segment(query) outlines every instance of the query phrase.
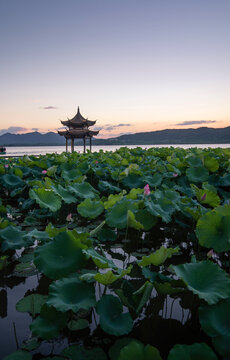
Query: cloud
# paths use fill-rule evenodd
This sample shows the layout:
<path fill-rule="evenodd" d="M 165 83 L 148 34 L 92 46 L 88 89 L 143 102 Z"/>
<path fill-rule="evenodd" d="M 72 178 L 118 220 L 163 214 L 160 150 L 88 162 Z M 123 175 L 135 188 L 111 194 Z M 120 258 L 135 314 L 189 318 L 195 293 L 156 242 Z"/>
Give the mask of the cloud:
<path fill-rule="evenodd" d="M 1 129 L 0 131 L 0 135 L 2 135 L 6 133 L 16 134 L 20 132 L 24 132 L 28 130 L 27 128 L 22 127 L 18 127 L 10 126 L 12 127 L 8 127 L 7 129 Z"/>
<path fill-rule="evenodd" d="M 40 107 L 40 109 L 50 110 L 51 109 L 57 109 L 57 107 L 53 106 L 47 106 L 43 107 Z"/>
<path fill-rule="evenodd" d="M 188 121 L 185 121 L 181 123 L 178 123 L 175 125 L 180 126 L 185 126 L 190 125 L 203 124 L 214 123 L 217 121 L 215 120 L 192 120 Z"/>
<path fill-rule="evenodd" d="M 132 124 L 128 124 L 122 123 L 120 124 L 115 125 L 107 124 L 103 125 L 105 126 L 99 127 L 94 127 L 95 130 L 102 130 L 107 131 L 109 132 L 114 130 L 120 127 L 127 127 L 132 126 Z"/>
<path fill-rule="evenodd" d="M 36 131 L 40 130 L 37 128 L 32 128 L 31 130 Z"/>

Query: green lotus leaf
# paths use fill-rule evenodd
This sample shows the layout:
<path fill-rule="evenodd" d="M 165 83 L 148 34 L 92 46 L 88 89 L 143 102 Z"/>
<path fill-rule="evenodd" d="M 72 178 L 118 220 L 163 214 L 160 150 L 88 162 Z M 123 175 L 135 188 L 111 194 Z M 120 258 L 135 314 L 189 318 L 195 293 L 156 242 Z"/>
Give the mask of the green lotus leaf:
<path fill-rule="evenodd" d="M 41 342 L 36 338 L 32 338 L 22 343 L 21 348 L 21 349 L 25 350 L 23 349 L 30 351 L 34 350 L 40 346 L 41 344 Z"/>
<path fill-rule="evenodd" d="M 67 171 L 67 169 L 62 171 L 61 176 L 62 176 L 64 180 L 69 181 L 73 181 L 77 179 L 82 176 L 81 170 L 80 172 L 78 169 L 68 169 Z"/>
<path fill-rule="evenodd" d="M 142 176 L 141 176 L 134 174 L 129 174 L 128 176 L 123 179 L 123 182 L 124 186 L 130 188 L 130 189 L 135 188 L 142 188 L 144 184 Z"/>
<path fill-rule="evenodd" d="M 201 167 L 203 164 L 201 159 L 197 156 L 192 155 L 192 156 L 187 157 L 186 160 L 188 164 L 192 167 Z"/>
<path fill-rule="evenodd" d="M 133 322 L 131 317 L 129 313 L 122 313 L 123 309 L 122 305 L 117 297 L 110 295 L 103 295 L 99 302 L 97 303 L 96 310 L 100 317 L 100 325 L 103 330 L 107 333 L 112 335 L 119 336 L 127 334 L 132 330 L 133 326 Z"/>
<path fill-rule="evenodd" d="M 201 326 L 205 333 L 211 337 L 215 338 L 220 336 L 222 337 L 226 337 L 230 338 L 230 298 L 221 301 L 214 305 L 208 306 L 201 306 L 199 309 L 199 317 Z M 230 348 L 229 350 L 229 356 L 230 354 Z"/>
<path fill-rule="evenodd" d="M 69 330 L 74 331 L 81 330 L 89 327 L 89 323 L 88 320 L 84 319 L 79 319 L 77 320 L 71 320 L 67 325 L 69 329 Z"/>
<path fill-rule="evenodd" d="M 61 208 L 61 199 L 59 195 L 55 194 L 53 190 L 51 190 L 43 188 L 38 188 L 36 189 L 30 189 L 29 194 L 30 198 L 34 200 L 38 203 L 41 208 L 48 208 L 50 211 L 55 212 Z"/>
<path fill-rule="evenodd" d="M 107 181 L 100 180 L 98 184 L 98 187 L 101 192 L 108 193 L 116 193 L 121 191 L 122 190 L 118 187 L 111 184 Z"/>
<path fill-rule="evenodd" d="M 146 346 L 138 341 L 134 340 L 130 342 L 120 350 L 120 353 L 117 360 L 162 360 L 162 359 L 159 352 L 157 348 L 156 348 L 151 345 L 146 345 Z"/>
<path fill-rule="evenodd" d="M 75 238 L 68 233 L 62 232 L 54 238 L 54 240 L 47 243 L 39 247 L 35 251 L 35 258 L 34 262 L 38 269 L 48 277 L 52 279 L 57 279 L 67 275 L 79 269 L 84 265 L 86 261 L 86 257 L 83 253 L 79 243 Z"/>
<path fill-rule="evenodd" d="M 230 236 L 230 205 L 226 205 L 222 206 L 216 208 L 210 212 L 208 212 L 199 219 L 197 223 L 196 230 L 196 234 L 198 238 L 200 245 L 208 248 L 212 248 L 218 252 L 226 251 L 230 250 L 230 244 L 229 240 Z"/>
<path fill-rule="evenodd" d="M 40 313 L 42 307 L 45 303 L 47 299 L 47 296 L 39 294 L 32 294 L 23 298 L 17 302 L 16 306 L 16 310 L 20 312 L 29 312 L 34 317 L 35 315 Z"/>
<path fill-rule="evenodd" d="M 163 178 L 162 174 L 158 173 L 156 173 L 152 176 L 148 176 L 144 177 L 143 181 L 145 182 L 143 183 L 149 184 L 149 186 L 153 188 L 158 187 L 161 183 L 163 179 Z"/>
<path fill-rule="evenodd" d="M 93 200 L 89 198 L 87 198 L 77 206 L 78 213 L 83 217 L 89 218 L 92 219 L 98 217 L 104 210 L 103 202 L 101 201 Z"/>
<path fill-rule="evenodd" d="M 132 269 L 132 265 L 130 265 L 127 269 L 120 271 L 122 272 L 118 275 L 116 275 L 110 270 L 105 273 L 98 273 L 94 275 L 94 279 L 100 283 L 104 285 L 108 285 L 114 282 L 119 279 L 123 278 L 126 275 L 130 273 Z"/>
<path fill-rule="evenodd" d="M 95 197 L 97 194 L 98 193 L 97 190 L 92 187 L 89 183 L 85 182 L 80 182 L 82 183 L 76 183 L 69 187 L 68 189 L 77 196 L 77 197 L 86 199 L 87 198 L 95 198 Z"/>
<path fill-rule="evenodd" d="M 86 349 L 84 346 L 80 345 L 73 345 L 63 350 L 61 354 L 62 355 L 71 360 L 107 360 L 107 357 L 104 351 L 99 347 L 95 347 L 90 349 Z"/>
<path fill-rule="evenodd" d="M 83 250 L 83 253 L 92 259 L 96 266 L 97 266 L 100 268 L 106 268 L 111 267 L 109 268 L 117 269 L 117 267 L 112 260 L 110 260 L 104 256 L 101 255 L 97 252 L 94 249 L 90 248 L 91 249 Z"/>
<path fill-rule="evenodd" d="M 204 159 L 204 165 L 208 170 L 212 172 L 216 172 L 219 168 L 219 163 L 215 158 L 210 156 L 206 156 Z"/>
<path fill-rule="evenodd" d="M 170 284 L 172 283 L 166 283 L 168 282 L 163 283 L 159 283 L 155 282 L 154 285 L 154 286 L 158 293 L 166 295 L 167 294 L 174 294 L 178 293 L 182 291 L 184 291 L 184 289 L 180 288 L 175 288 Z"/>
<path fill-rule="evenodd" d="M 76 203 L 77 200 L 76 199 L 71 193 L 59 184 L 60 185 L 54 186 L 53 184 L 52 189 L 53 191 L 62 198 L 63 201 L 68 204 L 75 203 Z"/>
<path fill-rule="evenodd" d="M 142 224 L 143 224 L 145 232 L 151 229 L 156 224 L 158 220 L 156 216 L 154 216 L 151 214 L 145 209 L 140 209 L 135 215 L 136 220 Z"/>
<path fill-rule="evenodd" d="M 170 352 L 168 358 L 168 360 L 218 360 L 217 356 L 215 354 L 209 346 L 205 343 L 195 343 L 191 345 L 182 345 L 178 344 L 173 347 Z"/>
<path fill-rule="evenodd" d="M 37 240 L 43 242 L 44 242 L 48 240 L 49 240 L 49 236 L 47 232 L 43 231 L 40 231 L 36 229 L 33 229 L 33 230 L 29 232 L 22 238 L 30 240 L 28 241 L 32 243 L 35 241 L 33 240 Z"/>
<path fill-rule="evenodd" d="M 143 256 L 141 261 L 138 262 L 138 265 L 141 266 L 147 266 L 152 264 L 153 265 L 158 266 L 162 264 L 166 261 L 167 258 L 171 258 L 173 254 L 175 254 L 179 252 L 179 248 L 166 248 L 163 246 L 161 246 L 158 250 L 148 256 Z"/>
<path fill-rule="evenodd" d="M 220 199 L 218 195 L 214 192 L 207 189 L 200 189 L 193 184 L 191 184 L 191 186 L 193 190 L 194 191 L 198 201 L 202 204 L 207 204 L 213 207 L 217 207 L 220 203 Z"/>
<path fill-rule="evenodd" d="M 230 340 L 230 335 L 226 335 L 222 336 L 217 336 L 212 339 L 212 342 L 217 352 L 225 358 L 228 359 L 230 358 L 230 346 L 229 348 Z"/>
<path fill-rule="evenodd" d="M 146 303 L 149 299 L 151 295 L 153 288 L 154 287 L 152 283 L 148 281 L 146 281 L 137 291 L 133 292 L 134 299 L 136 296 L 136 301 L 135 301 L 137 305 L 135 309 L 136 312 L 138 313 Z"/>
<path fill-rule="evenodd" d="M 0 231 L 0 239 L 2 239 L 2 244 L 1 249 L 3 252 L 10 249 L 19 249 L 26 246 L 27 244 L 24 238 L 24 236 L 26 233 L 25 231 L 21 231 L 21 230 L 17 228 L 12 226 L 9 226 L 1 230 Z"/>
<path fill-rule="evenodd" d="M 128 214 L 128 210 L 130 210 L 135 213 L 136 212 L 138 208 L 138 204 L 133 200 L 122 199 L 121 201 L 117 203 L 110 209 L 106 215 L 106 221 L 108 225 L 112 227 L 116 227 L 120 229 L 127 227 Z"/>
<path fill-rule="evenodd" d="M 175 210 L 176 210 L 175 205 L 171 200 L 164 197 L 151 201 L 151 199 L 146 199 L 145 203 L 146 209 L 147 211 L 155 217 L 161 217 L 163 221 L 167 223 L 171 221 L 171 216 Z"/>
<path fill-rule="evenodd" d="M 3 175 L 2 178 L 4 182 L 8 188 L 19 188 L 24 186 L 25 184 L 25 182 L 18 176 L 11 174 L 5 174 L 7 175 Z"/>
<path fill-rule="evenodd" d="M 50 223 L 46 226 L 45 231 L 51 239 L 52 238 L 56 236 L 60 233 L 62 232 L 66 232 L 66 227 L 58 228 L 56 228 Z"/>
<path fill-rule="evenodd" d="M 220 178 L 219 182 L 220 186 L 225 187 L 229 187 L 230 185 L 230 173 L 225 174 L 223 177 Z"/>
<path fill-rule="evenodd" d="M 182 265 L 172 266 L 178 277 L 182 278 L 187 285 L 188 289 L 211 305 L 217 303 L 219 300 L 228 298 L 230 295 L 230 278 L 224 270 L 223 270 L 216 264 L 209 260 L 205 261 L 191 263 L 187 263 Z"/>
<path fill-rule="evenodd" d="M 137 189 L 133 188 L 134 189 L 131 189 L 129 193 L 126 197 L 126 199 L 130 199 L 134 200 L 138 199 L 138 195 L 142 194 L 144 193 L 144 189 L 138 188 Z"/>
<path fill-rule="evenodd" d="M 64 312 L 70 310 L 76 312 L 81 309 L 85 309 L 87 310 L 96 305 L 96 301 L 95 294 L 95 290 L 93 286 L 80 280 L 78 275 L 76 274 L 65 278 L 58 280 L 50 285 L 49 290 L 49 296 L 47 302 L 48 305 L 53 306 L 59 311 Z"/>
<path fill-rule="evenodd" d="M 136 220 L 134 213 L 130 210 L 128 210 L 128 214 L 127 215 L 128 217 L 127 222 L 128 226 L 133 228 L 137 230 L 145 229 L 144 228 L 144 227 L 141 223 Z"/>
<path fill-rule="evenodd" d="M 186 174 L 190 182 L 198 182 L 198 183 L 207 181 L 209 174 L 208 170 L 205 167 L 201 166 L 197 166 L 195 167 L 191 167 L 186 170 Z"/>
<path fill-rule="evenodd" d="M 107 227 L 102 228 L 97 234 L 97 237 L 100 241 L 104 242 L 105 241 L 115 241 L 117 237 L 117 234 L 111 229 Z"/>
<path fill-rule="evenodd" d="M 115 343 L 110 347 L 109 352 L 109 356 L 111 360 L 117 360 L 119 356 L 121 349 L 128 344 L 135 340 L 132 338 L 127 337 L 123 337 L 115 341 Z"/>
<path fill-rule="evenodd" d="M 14 352 L 7 356 L 2 359 L 4 360 L 32 360 L 32 354 L 29 353 L 29 352 L 21 350 L 16 350 L 18 351 Z"/>
<path fill-rule="evenodd" d="M 31 262 L 23 262 L 19 264 L 16 265 L 14 269 L 14 276 L 22 277 L 26 277 L 33 276 L 38 274 L 38 271 L 33 263 L 33 262 L 29 261 Z"/>
<path fill-rule="evenodd" d="M 47 339 L 47 340 L 55 337 L 59 335 L 60 330 L 64 328 L 66 326 L 68 319 L 68 314 L 66 313 L 58 312 L 54 307 L 50 307 L 45 304 L 42 308 L 41 311 L 40 316 L 39 316 L 31 323 L 30 328 L 34 336 L 38 336 L 38 337 L 43 339 Z"/>
<path fill-rule="evenodd" d="M 106 210 L 107 209 L 111 208 L 119 201 L 123 198 L 123 193 L 119 193 L 121 194 L 112 195 L 114 194 L 109 195 L 108 200 L 104 202 L 104 206 Z"/>

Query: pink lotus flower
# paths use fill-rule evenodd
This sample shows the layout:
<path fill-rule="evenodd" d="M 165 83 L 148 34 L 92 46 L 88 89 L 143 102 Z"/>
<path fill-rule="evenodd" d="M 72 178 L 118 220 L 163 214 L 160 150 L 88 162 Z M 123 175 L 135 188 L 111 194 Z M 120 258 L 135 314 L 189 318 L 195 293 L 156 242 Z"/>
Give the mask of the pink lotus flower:
<path fill-rule="evenodd" d="M 95 163 L 98 164 L 98 161 L 96 159 Z"/>
<path fill-rule="evenodd" d="M 9 166 L 10 165 L 6 164 L 3 166 L 7 169 Z"/>
<path fill-rule="evenodd" d="M 206 198 L 206 193 L 201 197 L 201 201 L 204 201 Z"/>
<path fill-rule="evenodd" d="M 45 174 L 43 175 L 47 174 L 47 170 L 42 170 L 42 174 Z"/>
<path fill-rule="evenodd" d="M 146 186 L 144 188 L 144 195 L 150 195 L 150 189 L 148 184 L 146 184 Z"/>
<path fill-rule="evenodd" d="M 207 254 L 207 255 L 208 258 L 212 258 L 214 255 L 214 251 L 212 248 Z"/>
<path fill-rule="evenodd" d="M 66 221 L 71 222 L 73 222 L 72 214 L 70 213 L 69 213 L 66 218 Z"/>
<path fill-rule="evenodd" d="M 179 175 L 177 173 L 173 173 L 173 177 L 177 177 Z"/>

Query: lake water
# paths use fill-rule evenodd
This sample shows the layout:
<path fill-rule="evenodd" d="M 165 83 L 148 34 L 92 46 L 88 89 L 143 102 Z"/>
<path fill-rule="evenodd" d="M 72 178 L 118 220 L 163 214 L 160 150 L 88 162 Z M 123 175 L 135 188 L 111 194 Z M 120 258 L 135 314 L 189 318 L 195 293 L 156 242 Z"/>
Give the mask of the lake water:
<path fill-rule="evenodd" d="M 65 146 L 27 146 L 23 147 L 7 147 L 6 152 L 6 156 L 13 156 L 34 155 L 44 155 L 48 153 L 56 153 L 60 154 L 66 150 Z M 132 148 L 139 147 L 148 149 L 153 147 L 157 148 L 164 147 L 176 147 L 185 149 L 194 147 L 201 148 L 230 148 L 230 144 L 186 144 L 180 145 L 176 144 L 172 144 L 168 145 L 127 145 L 128 148 Z M 98 152 L 99 150 L 108 151 L 114 151 L 119 148 L 126 145 L 107 145 L 102 146 L 100 145 L 96 145 L 92 147 L 92 151 Z M 83 146 L 75 146 L 75 151 L 83 152 Z M 70 146 L 69 149 L 70 151 Z"/>

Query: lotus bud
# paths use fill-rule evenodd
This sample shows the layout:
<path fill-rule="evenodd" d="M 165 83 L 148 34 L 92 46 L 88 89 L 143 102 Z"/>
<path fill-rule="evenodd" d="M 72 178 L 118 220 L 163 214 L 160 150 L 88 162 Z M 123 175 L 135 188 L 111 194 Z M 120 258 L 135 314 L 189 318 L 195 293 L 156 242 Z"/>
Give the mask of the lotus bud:
<path fill-rule="evenodd" d="M 179 175 L 177 173 L 173 173 L 173 177 L 177 177 Z"/>
<path fill-rule="evenodd" d="M 47 174 L 47 170 L 42 170 L 42 174 L 45 174 L 43 175 Z"/>
<path fill-rule="evenodd" d="M 206 198 L 206 193 L 201 197 L 201 201 L 204 201 Z"/>
<path fill-rule="evenodd" d="M 207 256 L 208 258 L 212 258 L 214 255 L 214 250 L 213 249 L 209 250 L 209 252 L 207 254 Z"/>
<path fill-rule="evenodd" d="M 73 222 L 72 214 L 70 213 L 69 213 L 66 218 L 66 221 L 71 222 Z"/>
<path fill-rule="evenodd" d="M 146 186 L 144 188 L 144 195 L 150 195 L 150 189 L 148 184 L 146 184 Z"/>
<path fill-rule="evenodd" d="M 7 169 L 9 166 L 10 165 L 6 164 L 3 166 Z"/>

